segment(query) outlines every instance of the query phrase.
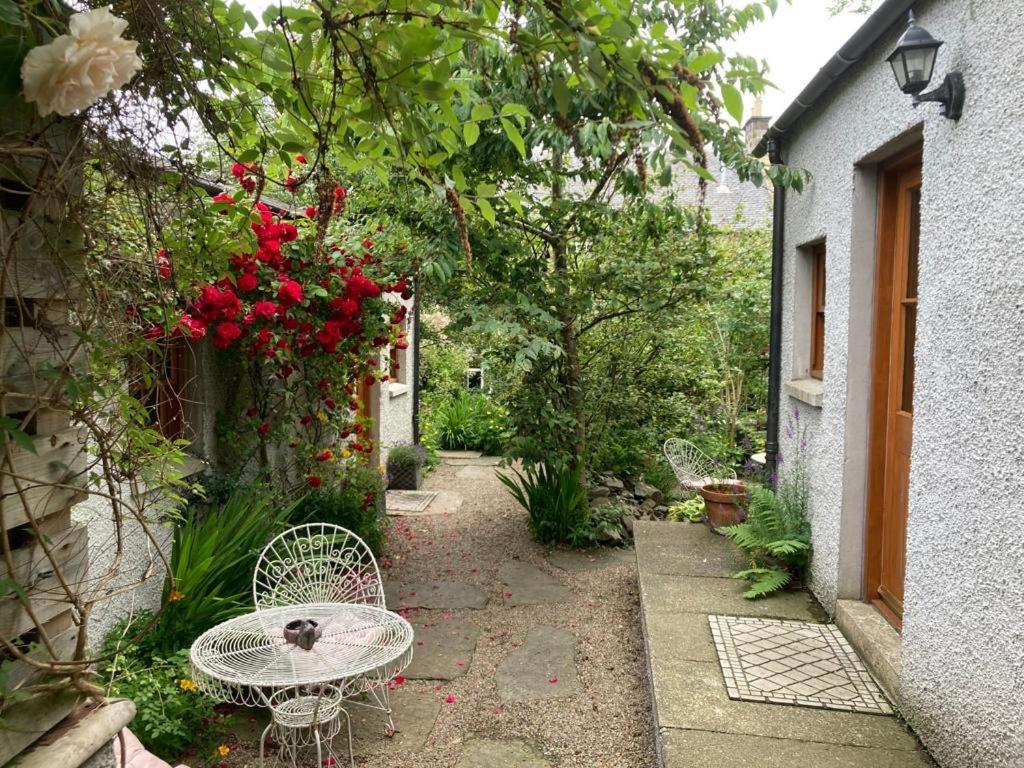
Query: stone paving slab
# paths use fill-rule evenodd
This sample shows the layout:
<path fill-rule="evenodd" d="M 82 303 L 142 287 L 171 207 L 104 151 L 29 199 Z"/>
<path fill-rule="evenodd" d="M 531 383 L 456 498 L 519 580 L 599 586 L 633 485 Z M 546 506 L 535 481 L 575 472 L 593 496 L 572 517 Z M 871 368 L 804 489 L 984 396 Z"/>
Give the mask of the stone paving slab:
<path fill-rule="evenodd" d="M 662 765 L 666 768 L 791 768 L 928 768 L 933 765 L 925 752 L 835 745 L 785 739 L 711 732 L 700 730 L 682 730 L 670 729 L 663 733 Z"/>
<path fill-rule="evenodd" d="M 570 697 L 579 693 L 580 689 L 575 661 L 575 636 L 567 630 L 542 625 L 530 628 L 525 644 L 514 651 L 498 666 L 495 677 L 500 699 L 505 703 L 523 702 Z"/>
<path fill-rule="evenodd" d="M 387 607 L 392 610 L 407 608 L 418 608 L 432 610 L 479 609 L 485 607 L 488 601 L 487 595 L 475 585 L 459 582 L 434 581 L 436 582 L 413 582 L 402 584 L 391 582 L 385 584 L 385 594 Z"/>
<path fill-rule="evenodd" d="M 565 603 L 575 599 L 574 594 L 555 579 L 534 565 L 526 562 L 513 560 L 502 563 L 497 575 L 505 586 L 504 597 L 504 604 L 509 607 L 554 603 Z"/>
<path fill-rule="evenodd" d="M 455 474 L 456 478 L 463 480 L 470 480 L 493 479 L 495 475 L 495 468 L 491 466 L 467 465 L 459 467 Z"/>
<path fill-rule="evenodd" d="M 641 593 L 645 608 L 649 607 L 652 612 L 662 612 L 704 614 L 712 613 L 810 621 L 822 621 L 825 617 L 823 611 L 808 593 L 803 591 L 783 592 L 763 600 L 747 600 L 742 595 L 746 588 L 746 582 L 730 579 L 683 576 L 675 577 L 662 574 L 653 575 L 641 571 L 640 577 Z"/>
<path fill-rule="evenodd" d="M 728 697 L 717 662 L 696 662 L 663 656 L 651 658 L 654 693 L 657 703 L 658 722 L 662 727 L 716 731 L 866 747 L 881 747 L 911 751 L 917 748 L 917 742 L 899 721 L 891 717 L 732 700 Z"/>
<path fill-rule="evenodd" d="M 434 725 L 442 705 L 442 697 L 433 691 L 419 691 L 401 686 L 390 694 L 390 698 L 396 731 L 392 737 L 385 736 L 386 716 L 382 712 L 351 704 L 345 704 L 351 717 L 355 744 L 354 751 L 357 756 L 365 756 L 373 754 L 417 751 L 422 749 Z M 346 730 L 342 730 L 334 740 L 335 752 L 344 759 L 339 760 L 339 766 L 347 765 Z"/>
<path fill-rule="evenodd" d="M 483 456 L 482 451 L 456 450 L 437 450 L 437 456 L 441 459 L 458 459 L 479 458 Z"/>
<path fill-rule="evenodd" d="M 395 508 L 389 505 L 387 509 L 387 515 L 397 517 L 421 517 L 457 513 L 461 508 L 464 499 L 459 494 L 443 491 L 433 492 L 433 498 L 425 508 L 419 511 L 412 511 Z M 394 492 L 389 490 L 389 494 Z"/>
<path fill-rule="evenodd" d="M 547 556 L 548 562 L 562 570 L 573 573 L 589 572 L 606 568 L 635 564 L 635 552 L 631 549 L 612 547 L 602 547 L 586 550 L 553 550 Z"/>
<path fill-rule="evenodd" d="M 449 457 L 442 459 L 446 465 L 457 466 L 498 466 L 502 460 L 500 457 L 488 456 L 480 456 L 476 457 Z"/>
<path fill-rule="evenodd" d="M 466 742 L 456 768 L 553 768 L 553 763 L 546 760 L 537 748 L 523 741 L 501 741 L 489 739 L 471 739 Z"/>
<path fill-rule="evenodd" d="M 725 537 L 714 533 L 705 525 L 685 522 L 671 523 L 648 521 L 636 521 L 634 528 L 634 536 L 637 542 L 642 542 L 644 553 L 644 573 L 678 576 L 719 577 L 729 578 L 735 573 L 748 567 L 738 548 Z"/>
<path fill-rule="evenodd" d="M 414 655 L 412 663 L 402 674 L 406 679 L 451 680 L 464 675 L 469 668 L 478 641 L 479 631 L 472 622 L 464 620 L 439 620 L 425 625 L 423 621 L 414 621 Z"/>

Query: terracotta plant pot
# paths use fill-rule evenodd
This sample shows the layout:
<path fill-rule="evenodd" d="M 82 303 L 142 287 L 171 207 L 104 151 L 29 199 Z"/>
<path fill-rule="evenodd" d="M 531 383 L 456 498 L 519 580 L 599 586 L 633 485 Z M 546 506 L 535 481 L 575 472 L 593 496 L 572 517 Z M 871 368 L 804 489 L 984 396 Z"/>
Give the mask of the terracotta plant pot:
<path fill-rule="evenodd" d="M 717 530 L 719 527 L 733 525 L 743 521 L 744 515 L 742 507 L 747 497 L 747 485 L 741 481 L 728 481 L 705 485 L 700 488 L 700 494 L 704 498 L 708 523 L 712 530 Z"/>

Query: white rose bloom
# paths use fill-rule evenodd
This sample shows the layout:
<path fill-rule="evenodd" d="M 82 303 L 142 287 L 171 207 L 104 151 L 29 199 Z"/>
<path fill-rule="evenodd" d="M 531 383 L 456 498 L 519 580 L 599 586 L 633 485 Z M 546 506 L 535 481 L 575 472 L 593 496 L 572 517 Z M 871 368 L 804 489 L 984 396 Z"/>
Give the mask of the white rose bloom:
<path fill-rule="evenodd" d="M 138 43 L 121 37 L 129 22 L 114 15 L 105 7 L 71 15 L 68 34 L 61 35 L 49 43 L 30 50 L 23 61 L 21 73 L 26 101 L 37 103 L 40 114 L 44 117 L 52 112 L 66 116 L 92 105 L 111 91 L 125 85 L 142 68 L 142 62 L 136 53 Z"/>

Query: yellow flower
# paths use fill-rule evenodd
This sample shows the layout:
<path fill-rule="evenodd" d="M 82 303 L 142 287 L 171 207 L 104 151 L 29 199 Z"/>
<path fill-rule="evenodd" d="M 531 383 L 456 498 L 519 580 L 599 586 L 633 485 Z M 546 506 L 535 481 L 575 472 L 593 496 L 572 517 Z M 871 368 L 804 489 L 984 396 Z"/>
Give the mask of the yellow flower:
<path fill-rule="evenodd" d="M 325 412 L 324 411 L 320 411 L 318 412 L 317 413 L 317 419 L 321 422 L 323 423 L 327 421 L 327 416 Z"/>
<path fill-rule="evenodd" d="M 224 744 L 222 744 L 217 747 L 217 752 L 220 757 L 226 757 L 231 751 L 229 747 Z"/>
<path fill-rule="evenodd" d="M 343 458 L 347 458 L 351 457 L 352 454 L 350 450 L 346 449 L 345 449 L 341 451 L 341 455 Z"/>
<path fill-rule="evenodd" d="M 176 602 L 180 601 L 184 598 L 184 594 L 177 590 L 172 590 L 169 594 L 168 598 L 169 602 Z"/>
<path fill-rule="evenodd" d="M 189 692 L 193 692 L 197 691 L 198 685 L 192 680 L 187 678 L 179 680 L 179 685 L 182 690 Z"/>

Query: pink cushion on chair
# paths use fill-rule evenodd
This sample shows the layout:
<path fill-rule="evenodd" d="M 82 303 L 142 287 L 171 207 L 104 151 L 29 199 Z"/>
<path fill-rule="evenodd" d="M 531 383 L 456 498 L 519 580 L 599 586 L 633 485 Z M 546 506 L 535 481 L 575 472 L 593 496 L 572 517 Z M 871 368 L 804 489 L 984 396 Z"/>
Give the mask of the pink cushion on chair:
<path fill-rule="evenodd" d="M 113 744 L 116 768 L 171 768 L 170 764 L 147 751 L 140 741 L 128 728 L 124 728 L 118 736 L 114 738 Z M 124 746 L 124 755 L 122 759 L 122 738 Z M 187 766 L 179 765 L 174 768 L 188 768 Z"/>

